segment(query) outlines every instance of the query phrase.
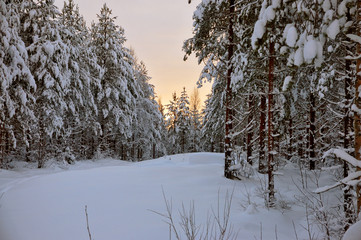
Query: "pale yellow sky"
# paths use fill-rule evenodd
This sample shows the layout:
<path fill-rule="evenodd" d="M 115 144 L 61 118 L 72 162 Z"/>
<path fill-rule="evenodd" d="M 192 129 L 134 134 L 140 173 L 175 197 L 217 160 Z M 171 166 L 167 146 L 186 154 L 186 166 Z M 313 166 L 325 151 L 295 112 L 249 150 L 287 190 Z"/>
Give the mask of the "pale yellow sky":
<path fill-rule="evenodd" d="M 202 68 L 194 57 L 190 57 L 185 63 L 183 59 L 184 54 L 182 50 L 183 41 L 192 36 L 192 27 L 193 23 L 192 16 L 196 7 L 201 0 L 193 0 L 192 4 L 188 4 L 188 0 L 98 0 L 73 0 L 79 7 L 80 11 L 89 25 L 93 21 L 97 21 L 96 16 L 105 2 L 113 12 L 113 16 L 117 16 L 116 24 L 125 28 L 125 35 L 127 39 L 126 46 L 135 49 L 136 54 L 140 60 L 144 61 L 152 78 L 151 82 L 155 87 L 156 93 L 161 98 L 164 105 L 168 104 L 173 92 L 176 90 L 178 97 L 184 86 L 190 95 L 196 85 L 199 76 Z M 199 89 L 203 101 L 206 95 L 210 92 L 211 84 L 209 83 Z M 55 0 L 55 4 L 62 10 L 64 0 Z"/>

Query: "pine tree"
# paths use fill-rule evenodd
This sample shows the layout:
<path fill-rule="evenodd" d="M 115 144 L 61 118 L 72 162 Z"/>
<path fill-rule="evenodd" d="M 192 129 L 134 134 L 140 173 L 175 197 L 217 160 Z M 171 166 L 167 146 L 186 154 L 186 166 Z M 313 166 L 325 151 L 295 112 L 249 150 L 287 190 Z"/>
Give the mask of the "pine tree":
<path fill-rule="evenodd" d="M 213 152 L 224 152 L 224 124 L 223 120 L 225 116 L 224 91 L 224 81 L 215 80 L 215 81 L 212 87 L 212 94 L 208 96 L 208 98 L 205 103 L 205 108 L 203 112 L 204 117 L 202 127 L 202 136 L 203 148 L 208 151 Z"/>
<path fill-rule="evenodd" d="M 132 109 L 134 109 L 138 95 L 138 90 L 135 81 L 133 69 L 133 62 L 130 50 L 124 47 L 125 39 L 123 29 L 115 24 L 116 17 L 111 17 L 112 11 L 104 4 L 98 17 L 98 23 L 92 25 L 92 45 L 96 52 L 98 64 L 104 69 L 104 73 L 101 79 L 101 88 L 95 94 L 99 111 L 99 120 L 101 132 L 97 150 L 102 151 L 109 148 L 110 143 L 113 147 L 113 153 L 116 149 L 116 143 L 122 141 L 124 145 L 131 136 L 131 123 L 134 116 Z"/>
<path fill-rule="evenodd" d="M 191 121 L 190 134 L 190 143 L 191 141 L 190 147 L 190 151 L 193 152 L 197 152 L 201 151 L 201 142 L 200 140 L 201 134 L 202 116 L 200 110 L 201 106 L 201 102 L 198 89 L 196 88 L 195 87 L 190 97 L 190 117 Z"/>
<path fill-rule="evenodd" d="M 69 56 L 69 49 L 65 43 L 61 39 L 59 22 L 57 19 L 59 13 L 52 1 L 44 0 L 35 4 L 29 1 L 25 1 L 22 19 L 23 33 L 22 37 L 26 45 L 29 57 L 29 67 L 35 80 L 37 87 L 35 94 L 36 103 L 35 106 L 35 115 L 38 121 L 33 130 L 36 134 L 38 161 L 38 168 L 43 167 L 48 155 L 54 154 L 56 149 L 52 152 L 47 150 L 47 146 L 54 140 L 62 135 L 64 124 L 64 117 L 67 110 L 68 106 L 65 100 L 65 95 L 69 88 L 68 68 Z"/>
<path fill-rule="evenodd" d="M 69 0 L 69 3 L 64 2 L 64 6 L 60 18 L 60 20 L 65 29 L 62 32 L 62 38 L 70 50 L 69 60 L 70 82 L 70 88 L 65 97 L 69 107 L 67 112 L 66 133 L 64 137 L 65 146 L 71 148 L 71 151 L 76 153 L 80 157 L 87 157 L 91 158 L 95 150 L 90 151 L 86 148 L 93 148 L 90 144 L 93 135 L 98 133 L 96 126 L 96 118 L 98 111 L 94 94 L 100 87 L 101 68 L 97 63 L 96 57 L 93 52 L 94 49 L 89 45 L 90 41 L 90 34 L 86 26 L 85 21 L 79 12 L 79 8 L 75 5 L 73 0 Z"/>
<path fill-rule="evenodd" d="M 9 152 L 9 148 L 18 149 L 29 146 L 29 132 L 31 127 L 31 123 L 35 122 L 35 118 L 33 110 L 31 107 L 34 102 L 33 92 L 36 88 L 36 84 L 32 75 L 28 67 L 28 55 L 24 44 L 19 35 L 20 30 L 21 32 L 19 7 L 16 3 L 0 0 L 0 77 L 1 81 L 0 90 L 0 107 L 1 111 L 0 118 L 0 168 L 5 166 L 5 155 Z"/>
<path fill-rule="evenodd" d="M 139 63 L 135 59 L 134 69 L 136 79 L 140 89 L 136 104 L 136 121 L 134 121 L 133 134 L 135 137 L 135 142 L 137 150 L 137 159 L 140 160 L 154 158 L 160 154 L 164 155 L 164 149 L 162 136 L 162 131 L 164 131 L 164 126 L 163 117 L 160 112 L 158 103 L 155 100 L 154 86 L 149 83 L 150 79 L 145 64 L 142 62 Z M 133 53 L 134 59 L 136 58 Z"/>
<path fill-rule="evenodd" d="M 179 125 L 178 113 L 179 109 L 178 108 L 178 104 L 179 100 L 176 94 L 176 92 L 175 91 L 172 95 L 172 99 L 169 104 L 166 105 L 167 110 L 166 119 L 166 126 L 168 133 L 167 139 L 168 141 L 167 149 L 167 153 L 175 154 L 180 153 L 180 149 L 179 144 L 176 144 L 177 138 L 179 131 L 178 125 Z"/>
<path fill-rule="evenodd" d="M 178 105 L 178 109 L 177 116 L 178 122 L 177 126 L 178 132 L 177 141 L 180 145 L 181 153 L 187 153 L 189 150 L 191 141 L 190 138 L 190 131 L 191 125 L 189 104 L 189 98 L 187 93 L 185 87 L 184 87 L 180 97 L 177 104 Z"/>
<path fill-rule="evenodd" d="M 199 85 L 202 85 L 203 77 L 209 71 L 219 70 L 214 66 L 218 61 L 225 62 L 225 72 L 219 72 L 219 74 L 223 75 L 223 81 L 225 81 L 225 117 L 224 122 L 225 126 L 225 166 L 224 173 L 225 177 L 229 178 L 233 177 L 229 169 L 235 160 L 232 157 L 232 147 L 233 147 L 231 138 L 232 134 L 232 111 L 231 107 L 232 103 L 232 92 L 231 85 L 233 69 L 233 62 L 234 44 L 236 41 L 234 33 L 234 26 L 236 14 L 235 4 L 235 0 L 231 0 L 227 1 L 211 1 L 203 2 L 198 5 L 193 17 L 194 21 L 194 35 L 192 38 L 185 41 L 183 49 L 186 53 L 185 60 L 187 56 L 194 52 L 198 58 L 199 63 L 203 61 L 207 63 L 203 71 L 202 76 L 199 81 Z"/>

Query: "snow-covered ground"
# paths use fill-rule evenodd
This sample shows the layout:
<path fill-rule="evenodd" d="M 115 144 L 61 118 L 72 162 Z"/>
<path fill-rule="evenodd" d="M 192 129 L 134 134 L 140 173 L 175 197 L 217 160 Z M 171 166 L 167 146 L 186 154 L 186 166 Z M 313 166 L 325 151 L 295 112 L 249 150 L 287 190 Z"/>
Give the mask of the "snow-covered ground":
<path fill-rule="evenodd" d="M 231 181 L 223 177 L 223 154 L 196 153 L 167 156 L 159 159 L 133 163 L 116 160 L 82 161 L 70 166 L 65 165 L 51 164 L 45 169 L 33 169 L 19 166 L 12 170 L 0 170 L 0 240 L 54 240 L 89 239 L 85 214 L 85 205 L 88 210 L 90 230 L 94 240 L 169 239 L 169 228 L 162 217 L 152 211 L 165 213 L 166 209 L 163 197 L 162 188 L 167 199 L 172 202 L 173 212 L 177 222 L 183 202 L 186 209 L 194 202 L 197 225 L 206 225 L 207 216 L 212 216 L 212 210 L 217 213 L 217 203 L 220 198 L 220 211 L 223 212 L 223 204 L 227 194 L 234 191 L 230 220 L 234 230 L 238 235 L 237 239 L 285 239 L 309 239 L 307 228 L 305 207 L 297 200 L 300 193 L 294 183 L 300 183 L 300 171 L 290 163 L 276 176 L 276 181 L 278 209 L 267 209 L 262 198 L 262 183 L 265 176 L 258 174 L 241 181 Z M 312 223 L 310 229 L 316 238 L 321 236 L 317 227 Z M 330 176 L 321 177 L 321 184 L 332 181 Z"/>

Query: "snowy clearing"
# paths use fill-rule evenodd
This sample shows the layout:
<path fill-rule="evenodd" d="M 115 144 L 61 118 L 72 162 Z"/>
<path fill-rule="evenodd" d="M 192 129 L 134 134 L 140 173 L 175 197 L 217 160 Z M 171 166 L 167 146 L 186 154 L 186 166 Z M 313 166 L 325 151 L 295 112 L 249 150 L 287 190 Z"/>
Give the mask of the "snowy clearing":
<path fill-rule="evenodd" d="M 257 174 L 241 181 L 231 181 L 223 177 L 223 154 L 196 153 L 167 156 L 159 159 L 133 163 L 116 160 L 85 161 L 77 162 L 73 165 L 60 167 L 54 164 L 45 169 L 29 169 L 18 167 L 12 171 L 0 170 L 0 240 L 35 240 L 50 239 L 54 240 L 75 239 L 89 239 L 86 227 L 85 208 L 87 204 L 90 229 L 93 239 L 169 239 L 169 229 L 163 218 L 151 211 L 166 213 L 162 192 L 162 187 L 168 200 L 172 200 L 173 214 L 178 218 L 183 202 L 186 209 L 194 201 L 197 225 L 204 225 L 208 215 L 212 215 L 212 210 L 217 211 L 218 194 L 222 211 L 226 193 L 234 191 L 230 221 L 235 232 L 238 232 L 238 239 L 262 239 L 277 239 L 296 239 L 294 225 L 297 230 L 297 239 L 308 239 L 305 208 L 294 197 L 300 194 L 293 182 L 299 183 L 299 170 L 289 163 L 276 178 L 276 189 L 283 189 L 276 194 L 279 204 L 278 209 L 267 210 L 261 196 L 260 183 L 265 176 Z M 320 230 L 313 224 L 310 228 L 317 238 Z M 321 182 L 330 183 L 331 176 L 321 177 Z M 308 187 L 313 188 L 310 182 Z M 247 197 L 251 198 L 249 203 Z"/>

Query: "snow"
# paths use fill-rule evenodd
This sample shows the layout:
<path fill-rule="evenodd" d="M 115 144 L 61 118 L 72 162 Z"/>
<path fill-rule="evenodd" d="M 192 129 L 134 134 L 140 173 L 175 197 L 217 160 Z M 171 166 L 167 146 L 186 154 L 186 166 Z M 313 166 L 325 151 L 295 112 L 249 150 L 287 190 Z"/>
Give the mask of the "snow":
<path fill-rule="evenodd" d="M 349 228 L 343 237 L 342 240 L 360 240 L 361 232 L 361 221 L 358 221 Z"/>
<path fill-rule="evenodd" d="M 281 0 L 272 0 L 272 6 L 274 9 L 279 8 L 281 4 Z"/>
<path fill-rule="evenodd" d="M 45 44 L 44 42 L 43 48 L 46 54 L 50 57 L 53 55 L 55 50 L 54 47 L 51 42 L 46 42 Z"/>
<path fill-rule="evenodd" d="M 299 66 L 301 66 L 304 61 L 303 54 L 303 50 L 304 49 L 301 48 L 297 49 L 297 50 L 294 57 L 294 65 Z"/>
<path fill-rule="evenodd" d="M 23 89 L 18 89 L 18 94 L 20 99 L 23 106 L 25 106 L 28 100 L 27 101 L 27 96 Z"/>
<path fill-rule="evenodd" d="M 338 6 L 338 15 L 343 16 L 341 15 L 346 15 L 347 11 L 347 3 L 351 1 L 349 0 L 343 0 Z"/>
<path fill-rule="evenodd" d="M 335 20 L 331 23 L 327 29 L 327 33 L 328 37 L 332 39 L 333 40 L 334 40 L 340 31 L 340 27 L 339 22 L 337 19 Z"/>
<path fill-rule="evenodd" d="M 256 42 L 257 40 L 262 38 L 264 34 L 266 29 L 265 28 L 266 22 L 263 20 L 258 20 L 255 24 L 254 31 L 252 37 L 252 47 L 255 48 L 256 46 Z"/>
<path fill-rule="evenodd" d="M 276 14 L 273 7 L 271 6 L 269 6 L 265 11 L 265 18 L 267 22 L 274 20 Z"/>
<path fill-rule="evenodd" d="M 305 42 L 303 54 L 304 60 L 307 62 L 311 62 L 317 55 L 318 50 L 317 49 L 317 41 L 313 39 L 313 38 L 309 36 L 308 40 Z"/>
<path fill-rule="evenodd" d="M 347 37 L 351 39 L 353 41 L 357 43 L 361 44 L 361 37 L 353 34 L 347 34 Z"/>
<path fill-rule="evenodd" d="M 288 88 L 290 83 L 292 82 L 292 77 L 291 76 L 287 76 L 284 81 L 282 89 L 283 92 L 287 91 Z"/>
<path fill-rule="evenodd" d="M 341 149 L 331 149 L 324 153 L 323 158 L 327 157 L 328 155 L 333 154 L 337 157 L 349 163 L 355 167 L 361 168 L 361 161 L 358 161 L 357 159 L 350 155 L 348 153 Z"/>
<path fill-rule="evenodd" d="M 322 8 L 324 12 L 328 12 L 326 11 L 330 10 L 331 6 L 331 4 L 329 0 L 324 0 L 323 5 L 322 3 Z"/>
<path fill-rule="evenodd" d="M 286 44 L 290 47 L 294 47 L 298 38 L 298 36 L 297 29 L 293 26 L 292 26 L 288 29 L 286 37 Z"/>
<path fill-rule="evenodd" d="M 299 239 L 308 239 L 308 232 L 304 228 L 306 222 L 305 209 L 296 203 L 295 196 L 299 193 L 293 182 L 298 182 L 300 177 L 298 166 L 289 166 L 283 170 L 277 170 L 283 174 L 275 176 L 276 187 L 283 190 L 277 192 L 276 198 L 281 199 L 283 204 L 290 205 L 283 209 L 267 209 L 264 205 L 264 199 L 259 196 L 260 181 L 265 181 L 266 177 L 257 173 L 251 178 L 240 181 L 231 181 L 223 177 L 224 154 L 202 153 L 168 156 L 157 159 L 135 163 L 106 159 L 95 161 L 82 161 L 69 165 L 50 162 L 45 169 L 33 169 L 22 166 L 15 166 L 14 170 L 0 170 L 0 240 L 29 240 L 50 239 L 54 240 L 73 239 L 89 239 L 86 227 L 85 206 L 88 212 L 90 229 L 93 239 L 169 239 L 169 229 L 163 218 L 151 211 L 163 213 L 166 211 L 162 193 L 163 188 L 167 200 L 171 201 L 175 222 L 179 222 L 178 213 L 183 203 L 187 210 L 190 202 L 194 202 L 197 225 L 204 225 L 212 211 L 216 211 L 219 198 L 222 210 L 227 193 L 234 191 L 232 202 L 230 221 L 239 239 L 260 239 L 261 234 L 269 239 L 287 240 L 295 237 L 295 229 Z M 247 203 L 247 195 L 251 201 Z"/>
<path fill-rule="evenodd" d="M 341 185 L 342 184 L 338 182 L 338 183 L 333 184 L 335 185 L 328 186 L 320 187 L 313 191 L 313 192 L 318 194 L 326 192 Z"/>

